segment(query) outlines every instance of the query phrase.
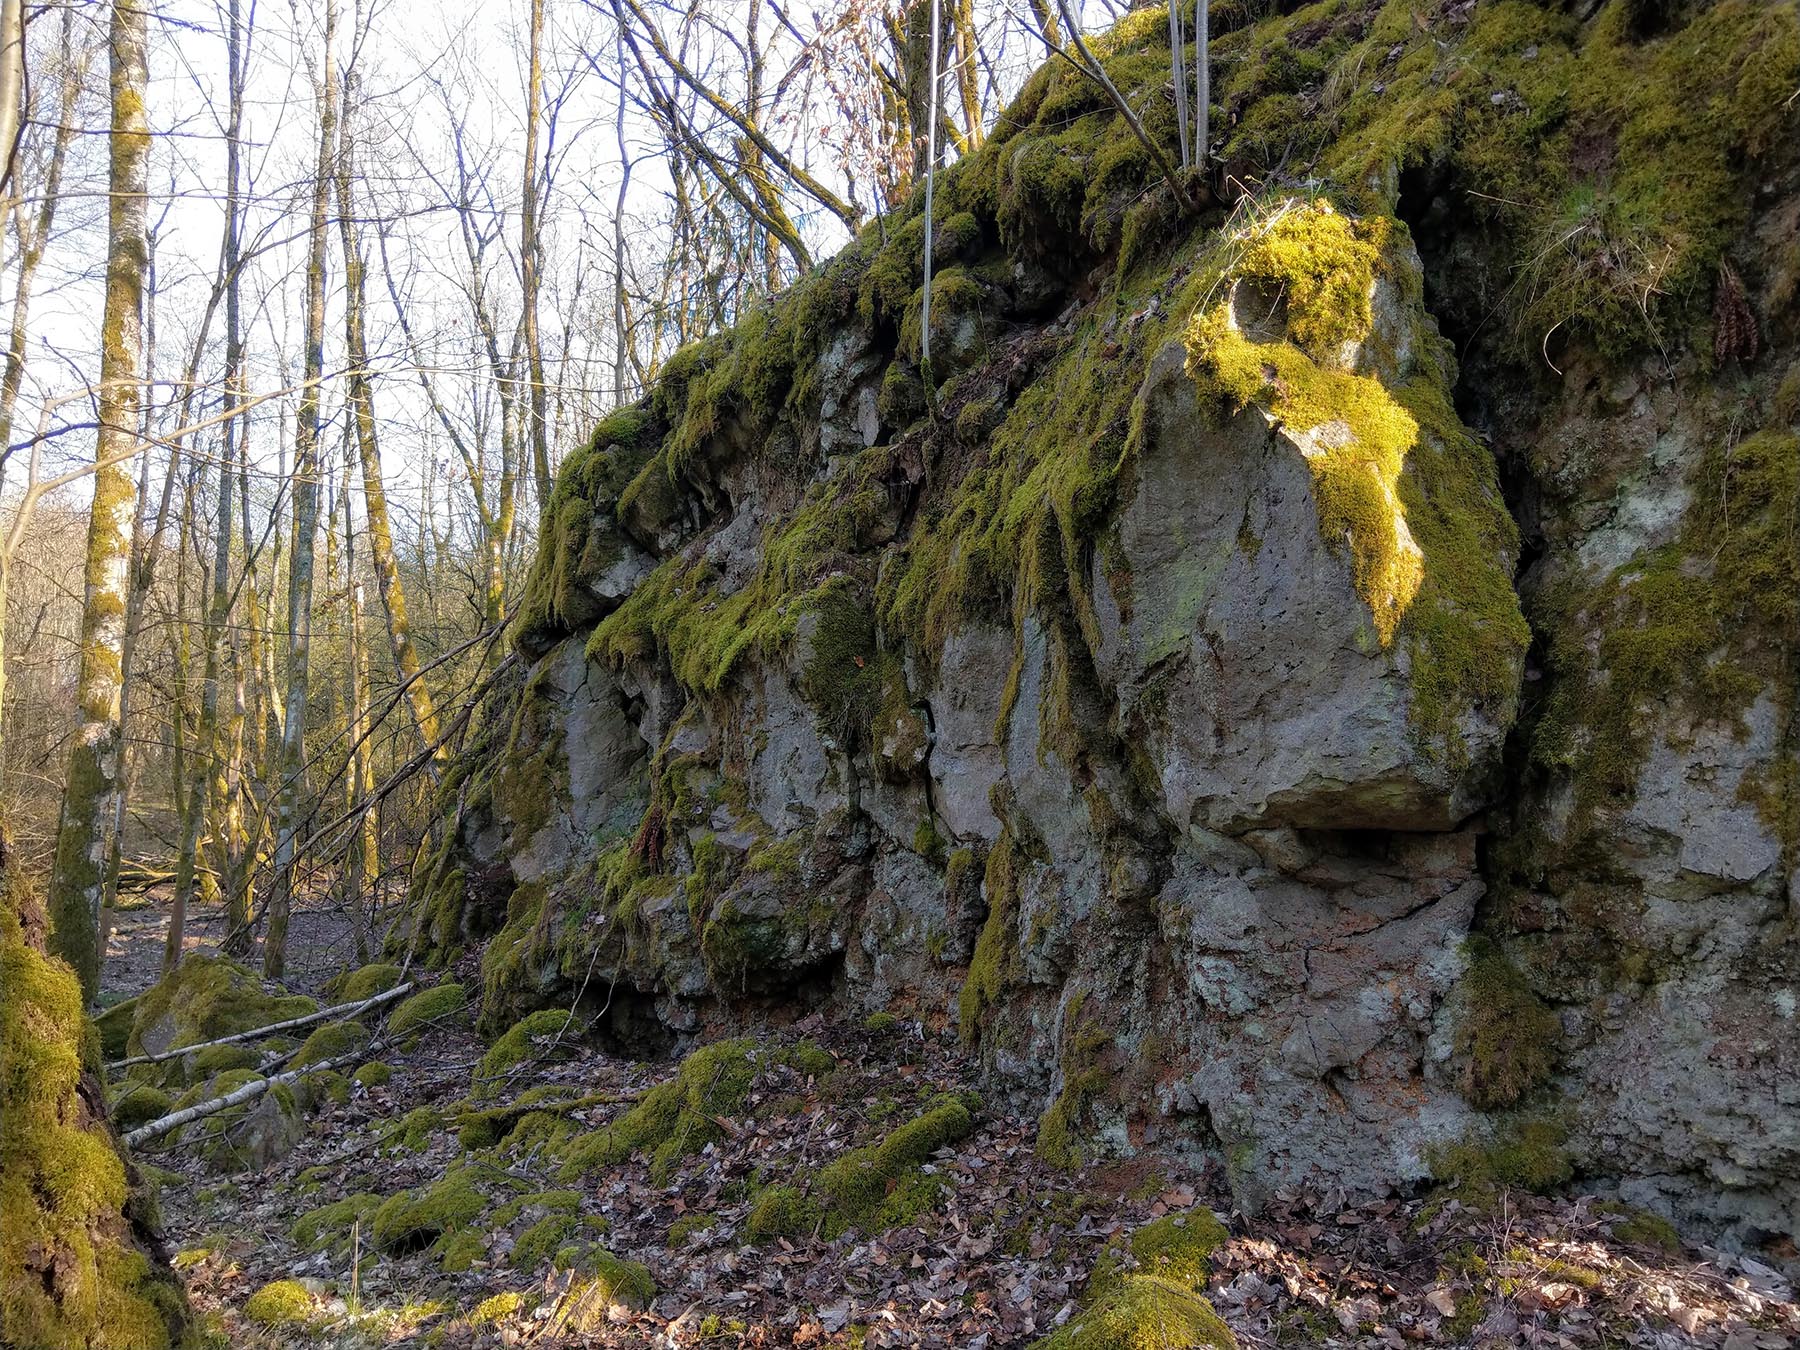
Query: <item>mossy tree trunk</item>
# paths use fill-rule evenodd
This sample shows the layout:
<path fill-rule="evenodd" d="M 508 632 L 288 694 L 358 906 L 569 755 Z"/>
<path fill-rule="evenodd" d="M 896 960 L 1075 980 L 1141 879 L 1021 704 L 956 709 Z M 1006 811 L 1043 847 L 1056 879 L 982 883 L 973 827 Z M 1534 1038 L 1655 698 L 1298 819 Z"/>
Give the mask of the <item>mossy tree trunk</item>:
<path fill-rule="evenodd" d="M 111 115 L 108 242 L 93 500 L 86 553 L 76 736 L 72 745 L 51 885 L 54 948 L 75 970 L 85 998 L 98 994 L 101 961 L 99 915 L 116 809 L 122 747 L 120 699 L 130 533 L 136 493 L 127 462 L 139 450 L 140 354 L 147 259 L 146 184 L 150 140 L 145 109 L 147 11 L 115 3 L 109 25 Z"/>
<path fill-rule="evenodd" d="M 304 734 L 308 710 L 315 543 L 317 537 L 320 493 L 320 413 L 325 315 L 325 276 L 327 261 L 327 217 L 337 136 L 337 77 L 334 49 L 336 0 L 326 0 L 319 100 L 319 129 L 307 259 L 303 378 L 295 434 L 295 457 L 292 484 L 293 520 L 287 601 L 286 699 L 281 748 L 276 851 L 264 941 L 264 973 L 279 980 L 285 969 L 285 943 L 291 910 L 306 773 Z"/>
<path fill-rule="evenodd" d="M 136 1214 L 133 1175 L 107 1124 L 96 1037 L 84 1020 L 82 988 L 68 967 L 44 954 L 44 915 L 28 888 L 12 872 L 4 834 L 0 833 L 0 1035 L 0 1344 L 20 1350 L 162 1350 L 180 1341 L 189 1318 L 185 1298 L 150 1230 Z"/>

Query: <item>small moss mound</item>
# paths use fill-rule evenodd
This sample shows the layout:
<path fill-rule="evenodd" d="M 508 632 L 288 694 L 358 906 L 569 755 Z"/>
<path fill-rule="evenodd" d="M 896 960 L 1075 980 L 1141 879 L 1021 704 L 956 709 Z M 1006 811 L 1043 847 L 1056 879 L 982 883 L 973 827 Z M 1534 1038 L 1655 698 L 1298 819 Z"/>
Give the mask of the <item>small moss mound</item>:
<path fill-rule="evenodd" d="M 1034 1350 L 1200 1350 L 1236 1350 L 1236 1339 L 1205 1298 L 1181 1282 L 1153 1275 L 1129 1276 L 1050 1336 L 1035 1343 Z"/>
<path fill-rule="evenodd" d="M 292 1280 L 278 1280 L 262 1286 L 244 1304 L 244 1317 L 260 1326 L 275 1328 L 303 1324 L 312 1319 L 314 1308 L 313 1298 L 304 1287 Z"/>
<path fill-rule="evenodd" d="M 1565 1148 L 1566 1130 L 1558 1121 L 1542 1119 L 1502 1121 L 1489 1139 L 1470 1138 L 1428 1152 L 1426 1160 L 1440 1181 L 1457 1189 L 1458 1198 L 1478 1209 L 1486 1206 L 1503 1190 L 1515 1188 L 1544 1193 L 1569 1180 L 1574 1170 Z"/>
<path fill-rule="evenodd" d="M 258 1068 L 262 1061 L 261 1052 L 249 1044 L 236 1043 L 207 1047 L 183 1058 L 189 1082 L 199 1081 L 217 1074 L 234 1070 Z"/>
<path fill-rule="evenodd" d="M 529 1059 L 543 1056 L 555 1048 L 575 1046 L 582 1027 L 567 1010 L 546 1009 L 527 1015 L 494 1042 L 480 1060 L 474 1075 L 474 1095 L 478 1098 L 492 1097 L 497 1094 L 514 1068 Z"/>
<path fill-rule="evenodd" d="M 529 1227 L 515 1241 L 510 1258 L 511 1264 L 520 1271 L 531 1272 L 552 1259 L 581 1226 L 576 1215 L 565 1213 L 556 1213 L 545 1217 Z"/>
<path fill-rule="evenodd" d="M 573 1244 L 556 1253 L 556 1268 L 576 1273 L 555 1314 L 567 1329 L 579 1335 L 595 1331 L 604 1323 L 611 1308 L 622 1306 L 638 1312 L 649 1306 L 658 1292 L 653 1278 L 644 1264 L 622 1259 L 596 1244 Z"/>
<path fill-rule="evenodd" d="M 745 1234 L 751 1241 L 759 1243 L 781 1238 L 794 1238 L 810 1233 L 817 1227 L 821 1216 L 818 1204 L 809 1200 L 795 1185 L 784 1184 L 765 1187 L 754 1200 L 746 1221 Z"/>
<path fill-rule="evenodd" d="M 1210 1210 L 1197 1209 L 1166 1216 L 1137 1228 L 1124 1245 L 1138 1271 L 1203 1289 L 1210 1277 L 1209 1257 L 1230 1238 L 1226 1229 Z M 1105 1289 L 1108 1269 L 1116 1270 L 1117 1247 L 1109 1251 L 1097 1268 L 1093 1283 Z"/>
<path fill-rule="evenodd" d="M 513 1316 L 526 1306 L 525 1296 L 515 1291 L 507 1291 L 487 1297 L 469 1313 L 467 1320 L 472 1327 L 479 1327 L 502 1321 Z"/>
<path fill-rule="evenodd" d="M 392 1077 L 392 1071 L 389 1065 L 382 1061 L 370 1061 L 358 1067 L 352 1075 L 352 1082 L 367 1088 L 379 1087 L 388 1083 Z"/>
<path fill-rule="evenodd" d="M 168 1094 L 146 1083 L 130 1080 L 117 1092 L 110 1113 L 115 1128 L 123 1133 L 168 1113 L 173 1102 Z"/>
<path fill-rule="evenodd" d="M 359 1002 L 394 988 L 400 981 L 401 970 L 396 964 L 376 963 L 359 968 L 331 982 L 327 987 L 333 998 L 342 1003 Z"/>
<path fill-rule="evenodd" d="M 891 1012 L 882 1011 L 870 1015 L 865 1021 L 864 1030 L 873 1035 L 884 1036 L 893 1032 L 899 1025 L 899 1018 Z"/>
<path fill-rule="evenodd" d="M 716 1118 L 738 1112 L 763 1060 L 753 1040 L 742 1038 L 705 1046 L 689 1055 L 673 1079 L 657 1086 L 620 1119 L 574 1142 L 561 1171 L 562 1180 L 574 1180 L 600 1169 L 616 1165 L 641 1149 L 651 1152 L 653 1180 L 665 1181 L 677 1160 L 722 1137 Z"/>
<path fill-rule="evenodd" d="M 1612 1225 L 1611 1232 L 1614 1239 L 1627 1244 L 1658 1249 L 1670 1253 L 1679 1253 L 1683 1246 L 1679 1233 L 1669 1221 L 1661 1216 L 1645 1210 L 1634 1210 Z"/>
<path fill-rule="evenodd" d="M 320 1026 L 311 1033 L 291 1064 L 292 1068 L 304 1068 L 353 1053 L 369 1042 L 370 1034 L 367 1029 L 354 1022 L 335 1022 Z"/>
<path fill-rule="evenodd" d="M 936 1150 L 969 1136 L 975 1124 L 965 1103 L 946 1097 L 918 1117 L 888 1134 L 880 1143 L 852 1150 L 819 1171 L 815 1189 L 825 1200 L 825 1229 L 834 1234 L 853 1227 L 873 1234 L 909 1221 L 931 1205 L 939 1186 L 934 1179 L 921 1174 L 920 1168 Z"/>
<path fill-rule="evenodd" d="M 398 1120 L 385 1139 L 404 1152 L 421 1153 L 429 1144 L 433 1135 L 444 1126 L 443 1116 L 435 1109 L 430 1107 L 417 1107 Z"/>
<path fill-rule="evenodd" d="M 295 1242 L 303 1248 L 315 1250 L 328 1244 L 339 1246 L 349 1243 L 354 1226 L 361 1223 L 366 1231 L 374 1213 L 384 1203 L 384 1197 L 365 1192 L 351 1195 L 309 1211 L 296 1220 L 290 1231 Z"/>
<path fill-rule="evenodd" d="M 374 1244 L 390 1254 L 417 1251 L 474 1222 L 487 1208 L 488 1201 L 476 1186 L 470 1171 L 459 1166 L 422 1191 L 401 1192 L 389 1197 L 371 1216 L 370 1231 Z"/>
<path fill-rule="evenodd" d="M 388 1034 L 406 1044 L 437 1023 L 458 1018 L 468 1003 L 462 984 L 447 982 L 409 995 L 388 1016 L 386 1027 Z"/>

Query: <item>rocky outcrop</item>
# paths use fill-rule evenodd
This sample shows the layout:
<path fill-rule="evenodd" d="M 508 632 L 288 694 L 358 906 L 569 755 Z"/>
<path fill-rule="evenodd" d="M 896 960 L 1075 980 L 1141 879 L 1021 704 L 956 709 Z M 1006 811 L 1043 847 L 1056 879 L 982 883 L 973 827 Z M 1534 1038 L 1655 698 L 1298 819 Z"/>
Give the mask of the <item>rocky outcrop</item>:
<path fill-rule="evenodd" d="M 1289 1184 L 1374 1192 L 1449 1175 L 1497 1140 L 1484 1168 L 1502 1181 L 1532 1140 L 1534 1180 L 1572 1173 L 1776 1255 L 1800 1228 L 1795 718 L 1800 492 L 1796 127 L 1800 27 L 1776 5 L 1604 6 L 1591 15 L 1486 1 L 1428 11 L 1325 5 L 1218 34 L 1228 141 L 1204 211 L 1185 216 L 1124 123 L 1070 70 L 1040 72 L 992 139 L 940 183 L 930 368 L 922 372 L 920 202 L 723 336 L 674 355 L 644 405 L 614 415 L 562 470 L 517 622 L 516 670 L 443 793 L 449 829 L 414 878 L 418 938 L 438 962 L 479 947 L 490 1026 L 540 1004 L 581 1002 L 622 1045 L 654 1049 L 824 1004 L 912 1007 L 978 1046 L 996 1090 L 1041 1108 L 1040 1150 L 1060 1161 L 1157 1142 L 1218 1158 L 1246 1206 Z M 1169 135 L 1167 27 L 1145 12 L 1108 35 L 1102 56 L 1155 135 Z"/>

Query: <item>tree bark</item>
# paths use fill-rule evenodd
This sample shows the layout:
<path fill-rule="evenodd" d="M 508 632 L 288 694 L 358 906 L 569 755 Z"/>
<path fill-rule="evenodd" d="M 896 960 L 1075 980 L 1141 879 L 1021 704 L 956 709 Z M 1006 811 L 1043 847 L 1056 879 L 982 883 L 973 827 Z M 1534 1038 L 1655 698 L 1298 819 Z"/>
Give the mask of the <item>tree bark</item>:
<path fill-rule="evenodd" d="M 315 544 L 318 530 L 320 479 L 319 433 L 325 314 L 327 219 L 337 135 L 337 79 L 334 45 L 337 10 L 335 0 L 325 0 L 319 126 L 306 275 L 303 373 L 295 432 L 295 453 L 291 492 L 293 519 L 287 602 L 286 694 L 278 785 L 277 840 L 264 939 L 263 967 L 266 978 L 281 979 L 285 968 L 285 944 L 292 904 L 296 866 L 295 845 L 299 827 L 306 769 L 304 735 L 308 709 Z"/>
<path fill-rule="evenodd" d="M 147 257 L 146 186 L 150 142 L 145 105 L 147 86 L 147 10 L 115 2 L 109 24 L 111 117 L 108 238 L 93 502 L 84 572 L 84 597 L 76 736 L 72 745 L 51 886 L 53 949 L 75 969 L 85 998 L 92 1001 L 98 993 L 102 954 L 98 941 L 99 913 L 116 807 L 121 751 L 120 684 L 129 548 L 136 489 L 126 462 L 138 450 L 139 360 Z"/>

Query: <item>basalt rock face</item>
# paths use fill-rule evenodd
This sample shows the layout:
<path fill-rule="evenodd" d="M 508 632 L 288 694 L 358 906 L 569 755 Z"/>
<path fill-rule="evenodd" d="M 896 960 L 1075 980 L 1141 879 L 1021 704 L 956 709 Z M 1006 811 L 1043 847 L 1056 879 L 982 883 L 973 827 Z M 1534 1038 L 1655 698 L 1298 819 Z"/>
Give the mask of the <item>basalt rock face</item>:
<path fill-rule="evenodd" d="M 1040 1148 L 1061 1160 L 1158 1143 L 1215 1156 L 1247 1206 L 1288 1184 L 1376 1193 L 1484 1163 L 1495 1180 L 1586 1179 L 1778 1255 L 1800 1226 L 1800 1063 L 1795 694 L 1800 495 L 1800 189 L 1794 151 L 1800 40 L 1791 8 L 1744 3 L 1654 8 L 1615 1 L 1584 17 L 1519 2 L 1434 9 L 1328 2 L 1217 35 L 1227 170 L 1186 210 L 1097 91 L 1066 70 L 1040 71 L 993 138 L 940 182 L 929 363 L 921 341 L 922 224 L 918 201 L 730 333 L 674 355 L 646 403 L 612 416 L 563 468 L 517 619 L 516 667 L 445 789 L 446 838 L 414 879 L 420 943 L 437 960 L 480 947 L 487 1024 L 576 999 L 624 1046 L 653 1049 L 818 1006 L 910 1009 L 977 1046 L 997 1092 L 1043 1111 Z M 1102 41 L 1103 60 L 1154 136 L 1174 137 L 1165 21 L 1136 13 Z"/>

